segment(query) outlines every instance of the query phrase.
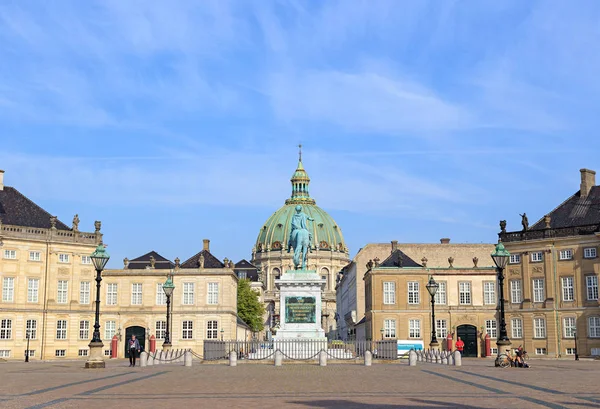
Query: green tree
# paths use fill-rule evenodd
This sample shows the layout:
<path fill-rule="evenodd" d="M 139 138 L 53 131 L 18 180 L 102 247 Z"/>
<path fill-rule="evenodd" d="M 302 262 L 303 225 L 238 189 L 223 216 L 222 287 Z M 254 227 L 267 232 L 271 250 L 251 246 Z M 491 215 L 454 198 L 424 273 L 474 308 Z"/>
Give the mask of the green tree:
<path fill-rule="evenodd" d="M 258 294 L 250 287 L 250 280 L 246 279 L 243 279 L 238 281 L 237 300 L 237 312 L 239 317 L 255 332 L 261 331 L 264 327 L 263 321 L 263 317 L 265 310 L 263 305 L 259 300 Z"/>

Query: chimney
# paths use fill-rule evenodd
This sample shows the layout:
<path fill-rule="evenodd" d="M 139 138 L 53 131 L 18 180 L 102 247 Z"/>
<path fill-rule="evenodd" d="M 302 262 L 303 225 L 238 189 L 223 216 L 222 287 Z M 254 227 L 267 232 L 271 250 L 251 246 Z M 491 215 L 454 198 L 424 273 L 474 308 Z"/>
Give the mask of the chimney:
<path fill-rule="evenodd" d="M 398 241 L 396 240 L 392 240 L 391 243 L 391 251 L 392 253 L 396 251 L 398 248 Z"/>
<path fill-rule="evenodd" d="M 3 180 L 4 176 L 4 170 L 0 170 L 0 191 L 4 190 L 4 184 Z"/>
<path fill-rule="evenodd" d="M 595 180 L 595 176 L 596 172 L 592 170 L 587 169 L 583 168 L 585 169 L 580 169 L 581 176 L 580 195 L 581 198 L 586 198 L 589 194 L 591 190 L 596 184 Z M 1 181 L 0 184 L 1 186 Z"/>
<path fill-rule="evenodd" d="M 210 240 L 208 239 L 203 239 L 203 250 L 210 251 L 209 246 L 210 248 L 209 244 L 210 246 Z"/>
<path fill-rule="evenodd" d="M 441 238 L 440 241 L 441 244 L 449 244 L 450 242 L 450 238 Z"/>

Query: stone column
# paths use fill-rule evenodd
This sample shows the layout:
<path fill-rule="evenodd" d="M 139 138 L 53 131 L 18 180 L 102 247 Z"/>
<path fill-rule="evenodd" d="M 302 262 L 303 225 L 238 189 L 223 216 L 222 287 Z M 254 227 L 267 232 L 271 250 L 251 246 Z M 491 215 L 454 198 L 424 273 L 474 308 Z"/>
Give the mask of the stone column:
<path fill-rule="evenodd" d="M 186 351 L 184 357 L 184 366 L 187 367 L 191 367 L 192 365 L 192 355 L 190 351 Z"/>
<path fill-rule="evenodd" d="M 371 351 L 366 350 L 364 357 L 364 366 L 371 366 L 372 364 L 372 355 Z"/>
<path fill-rule="evenodd" d="M 410 350 L 409 353 L 409 366 L 416 366 L 417 360 L 417 355 L 415 351 L 414 350 Z"/>
<path fill-rule="evenodd" d="M 455 351 L 454 354 L 454 365 L 457 366 L 462 366 L 462 357 L 460 352 L 459 351 Z"/>
<path fill-rule="evenodd" d="M 319 366 L 327 366 L 327 356 L 326 352 L 322 350 L 319 354 Z"/>
<path fill-rule="evenodd" d="M 235 351 L 231 351 L 229 355 L 229 366 L 233 367 L 237 366 L 237 354 Z"/>

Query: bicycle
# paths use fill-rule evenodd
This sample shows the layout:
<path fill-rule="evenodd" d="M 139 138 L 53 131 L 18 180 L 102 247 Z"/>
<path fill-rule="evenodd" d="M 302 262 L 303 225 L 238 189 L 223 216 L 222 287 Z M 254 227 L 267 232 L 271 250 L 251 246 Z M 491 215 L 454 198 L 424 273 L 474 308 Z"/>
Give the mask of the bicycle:
<path fill-rule="evenodd" d="M 495 361 L 495 366 L 503 368 L 512 367 L 517 367 L 530 368 L 526 361 L 525 357 L 528 355 L 524 352 L 521 358 L 521 364 L 517 360 L 517 356 L 512 354 L 511 350 L 507 348 L 506 352 L 498 356 Z"/>

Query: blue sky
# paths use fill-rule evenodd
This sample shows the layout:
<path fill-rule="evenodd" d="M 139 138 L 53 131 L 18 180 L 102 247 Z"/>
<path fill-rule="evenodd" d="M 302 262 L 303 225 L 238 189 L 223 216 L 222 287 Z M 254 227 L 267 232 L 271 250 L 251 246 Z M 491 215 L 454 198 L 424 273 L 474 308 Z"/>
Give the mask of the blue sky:
<path fill-rule="evenodd" d="M 579 189 L 579 168 L 586 167 L 600 171 L 598 125 L 600 54 L 600 2 L 592 1 L 313 1 L 64 1 L 49 2 L 7 0 L 0 3 L 0 168 L 6 170 L 5 183 L 18 189 L 68 224 L 78 212 L 82 230 L 93 230 L 93 220 L 101 220 L 114 267 L 126 256 L 132 258 L 154 249 L 168 258 L 188 258 L 201 248 L 203 238 L 211 238 L 211 249 L 218 258 L 248 259 L 260 227 L 291 193 L 289 180 L 296 166 L 298 142 L 304 144 L 304 164 L 312 179 L 311 195 L 341 226 L 352 255 L 368 242 L 436 242 L 443 236 L 455 242 L 495 242 L 499 219 L 507 219 L 509 229 L 520 229 L 520 213 L 526 211 L 532 223 Z"/>

